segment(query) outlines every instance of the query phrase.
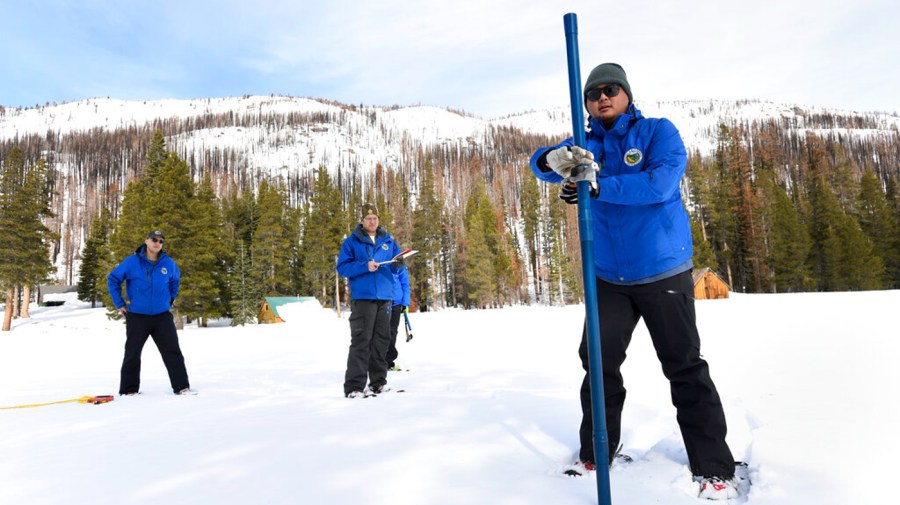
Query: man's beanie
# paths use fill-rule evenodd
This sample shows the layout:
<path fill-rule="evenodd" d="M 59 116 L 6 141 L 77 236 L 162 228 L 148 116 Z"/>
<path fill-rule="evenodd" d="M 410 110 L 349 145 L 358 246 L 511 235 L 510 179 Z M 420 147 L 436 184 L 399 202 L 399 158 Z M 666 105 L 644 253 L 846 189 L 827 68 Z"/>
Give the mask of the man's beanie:
<path fill-rule="evenodd" d="M 619 65 L 615 63 L 604 63 L 594 68 L 589 75 L 584 87 L 584 92 L 597 87 L 602 84 L 619 84 L 629 97 L 629 103 L 633 102 L 633 96 L 624 69 Z"/>
<path fill-rule="evenodd" d="M 369 215 L 373 215 L 378 216 L 378 212 L 377 208 L 374 204 L 370 203 L 366 203 L 362 209 L 361 218 L 365 219 L 364 218 Z"/>

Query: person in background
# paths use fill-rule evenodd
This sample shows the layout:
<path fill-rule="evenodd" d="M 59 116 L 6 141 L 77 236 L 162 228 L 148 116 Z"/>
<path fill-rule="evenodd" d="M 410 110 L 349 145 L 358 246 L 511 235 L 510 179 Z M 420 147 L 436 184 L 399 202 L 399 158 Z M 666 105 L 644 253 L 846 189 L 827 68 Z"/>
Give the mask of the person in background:
<path fill-rule="evenodd" d="M 559 197 L 570 204 L 577 204 L 578 196 L 572 180 L 587 180 L 590 185 L 590 202 L 594 239 L 594 255 L 610 464 L 619 448 L 622 410 L 626 394 L 621 369 L 634 328 L 643 317 L 665 375 L 670 382 L 672 398 L 690 466 L 702 498 L 722 500 L 738 496 L 734 478 L 735 462 L 725 439 L 727 429 L 723 408 L 706 361 L 700 357 L 700 339 L 696 324 L 692 280 L 692 237 L 687 213 L 682 202 L 680 186 L 686 167 L 687 156 L 680 133 L 668 119 L 645 118 L 633 103 L 633 95 L 623 67 L 614 63 L 603 63 L 592 70 L 582 91 L 589 116 L 584 148 L 575 146 L 572 137 L 555 146 L 538 148 L 531 158 L 531 168 L 537 178 L 550 183 L 562 183 Z M 567 473 L 579 476 L 595 464 L 586 333 L 584 329 L 579 352 L 586 373 L 581 389 L 582 418 L 579 459 Z"/>
<path fill-rule="evenodd" d="M 391 308 L 394 302 L 394 275 L 405 269 L 402 259 L 391 262 L 401 251 L 388 233 L 380 227 L 377 207 L 371 203 L 363 206 L 361 222 L 342 244 L 337 263 L 337 273 L 348 279 L 351 292 L 351 314 L 349 320 L 351 332 L 351 338 L 344 383 L 344 395 L 349 398 L 359 398 L 367 395 L 366 382 L 368 377 L 368 394 L 379 394 L 388 390 L 386 386 L 387 366 L 386 355 L 390 339 Z"/>
<path fill-rule="evenodd" d="M 149 232 L 142 245 L 110 272 L 107 281 L 109 293 L 117 310 L 126 320 L 126 332 L 125 353 L 121 369 L 119 395 L 133 395 L 140 392 L 141 353 L 148 337 L 152 337 L 161 355 L 168 373 L 173 392 L 179 395 L 196 394 L 190 387 L 185 361 L 180 347 L 173 315 L 170 311 L 171 305 L 178 296 L 180 284 L 180 272 L 174 260 L 162 250 L 165 243 L 164 234 L 158 230 Z M 121 288 L 123 281 L 126 285 L 127 302 L 122 296 Z"/>
<path fill-rule="evenodd" d="M 391 309 L 390 330 L 390 341 L 386 357 L 388 369 L 395 371 L 401 369 L 395 364 L 399 354 L 396 345 L 399 326 L 403 313 L 407 311 L 410 303 L 410 290 L 408 268 L 404 266 L 399 273 L 394 274 L 394 288 L 393 286 L 394 298 L 393 305 Z"/>

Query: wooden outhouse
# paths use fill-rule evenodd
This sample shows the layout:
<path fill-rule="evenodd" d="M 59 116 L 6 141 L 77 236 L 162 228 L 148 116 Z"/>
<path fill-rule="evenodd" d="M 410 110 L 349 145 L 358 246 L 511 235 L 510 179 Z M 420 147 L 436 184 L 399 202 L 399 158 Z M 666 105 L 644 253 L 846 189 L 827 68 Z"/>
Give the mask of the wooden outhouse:
<path fill-rule="evenodd" d="M 729 297 L 729 286 L 717 275 L 708 267 L 693 270 L 693 276 L 695 299 L 699 300 L 704 299 L 725 299 Z"/>

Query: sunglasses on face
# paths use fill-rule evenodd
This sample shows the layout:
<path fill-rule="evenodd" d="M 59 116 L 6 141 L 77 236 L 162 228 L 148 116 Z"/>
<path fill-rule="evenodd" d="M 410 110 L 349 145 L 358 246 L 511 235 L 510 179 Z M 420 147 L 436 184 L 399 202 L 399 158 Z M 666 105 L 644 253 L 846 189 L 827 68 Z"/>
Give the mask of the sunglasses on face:
<path fill-rule="evenodd" d="M 599 100 L 602 94 L 606 95 L 609 99 L 610 98 L 617 96 L 621 90 L 621 86 L 617 84 L 611 84 L 601 88 L 596 88 L 589 90 L 585 93 L 585 98 L 590 101 L 594 101 Z"/>
<path fill-rule="evenodd" d="M 163 244 L 165 243 L 164 239 L 161 239 L 153 237 L 152 239 L 151 237 L 152 242 L 156 243 Z"/>

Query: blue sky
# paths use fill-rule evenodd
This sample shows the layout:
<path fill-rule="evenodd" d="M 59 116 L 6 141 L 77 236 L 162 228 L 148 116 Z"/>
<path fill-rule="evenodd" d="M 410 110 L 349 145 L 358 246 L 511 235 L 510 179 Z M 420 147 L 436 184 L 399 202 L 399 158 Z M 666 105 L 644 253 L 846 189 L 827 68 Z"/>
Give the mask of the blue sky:
<path fill-rule="evenodd" d="M 620 0 L 616 2 L 580 1 L 483 0 L 328 0 L 216 0 L 0 0 L 0 105 L 15 107 L 102 97 L 137 100 L 279 94 L 314 97 L 367 105 L 431 105 L 454 108 L 487 118 L 569 103 L 563 14 L 577 12 L 582 79 L 596 63 L 615 61 L 624 65 L 637 101 L 721 98 L 754 99 L 866 111 L 900 112 L 900 3 L 895 0 L 758 0 L 750 2 L 725 0 Z"/>

